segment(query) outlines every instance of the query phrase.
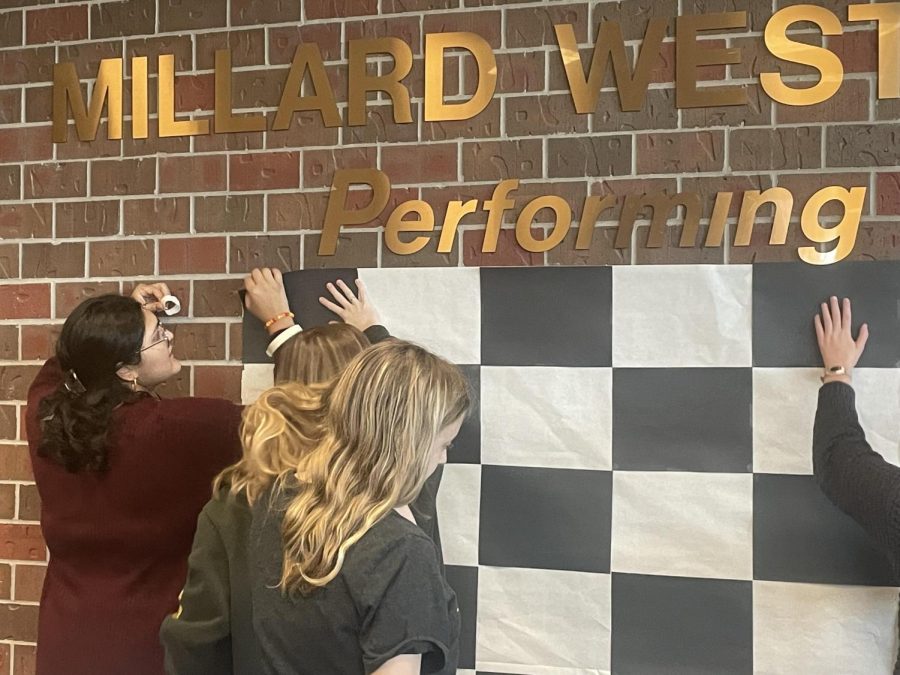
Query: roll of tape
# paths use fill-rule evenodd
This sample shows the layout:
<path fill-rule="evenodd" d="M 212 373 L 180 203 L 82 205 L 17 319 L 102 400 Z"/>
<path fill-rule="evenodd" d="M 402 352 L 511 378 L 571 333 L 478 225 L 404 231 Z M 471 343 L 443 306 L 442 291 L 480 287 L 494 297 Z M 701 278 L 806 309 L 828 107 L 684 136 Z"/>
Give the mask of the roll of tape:
<path fill-rule="evenodd" d="M 163 307 L 164 313 L 168 316 L 172 316 L 180 312 L 181 308 L 180 301 L 173 295 L 165 295 L 160 301 Z"/>

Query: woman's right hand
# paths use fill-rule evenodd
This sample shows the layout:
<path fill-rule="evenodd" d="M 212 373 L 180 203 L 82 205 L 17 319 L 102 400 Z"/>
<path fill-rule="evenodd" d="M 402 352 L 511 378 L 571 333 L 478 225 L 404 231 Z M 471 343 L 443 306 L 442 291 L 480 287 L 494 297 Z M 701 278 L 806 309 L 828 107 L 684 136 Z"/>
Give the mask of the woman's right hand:
<path fill-rule="evenodd" d="M 153 313 L 166 310 L 162 302 L 162 298 L 171 294 L 168 285 L 162 282 L 148 284 L 138 284 L 131 292 L 130 297 L 142 305 L 142 307 Z"/>
<path fill-rule="evenodd" d="M 245 308 L 263 323 L 281 314 L 289 312 L 289 306 L 285 291 L 281 271 L 275 268 L 256 268 L 244 279 L 245 297 Z M 270 325 L 267 329 L 271 334 L 294 324 L 292 318 L 286 317 Z"/>
<path fill-rule="evenodd" d="M 840 366 L 844 368 L 845 375 L 825 375 L 826 380 L 836 380 L 849 381 L 852 370 L 856 365 L 864 350 L 869 335 L 867 324 L 860 326 L 858 337 L 854 339 L 851 332 L 852 321 L 851 302 L 847 297 L 840 304 L 836 296 L 832 296 L 828 302 L 821 305 L 821 312 L 816 315 L 814 320 L 817 339 L 824 366 L 827 369 Z"/>

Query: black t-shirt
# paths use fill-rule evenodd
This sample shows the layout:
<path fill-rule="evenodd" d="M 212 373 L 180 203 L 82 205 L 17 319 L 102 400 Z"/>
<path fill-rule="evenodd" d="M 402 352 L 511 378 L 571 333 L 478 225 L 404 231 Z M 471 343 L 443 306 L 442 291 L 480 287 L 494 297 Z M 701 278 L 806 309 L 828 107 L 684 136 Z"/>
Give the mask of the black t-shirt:
<path fill-rule="evenodd" d="M 342 569 L 332 582 L 305 595 L 286 596 L 278 587 L 282 566 L 282 541 L 281 528 L 283 509 L 298 488 L 291 486 L 273 499 L 264 494 L 254 505 L 250 539 L 250 569 L 254 627 L 267 672 L 318 675 L 323 673 L 370 674 L 393 657 L 404 654 L 422 654 L 422 674 L 449 674 L 457 671 L 460 618 L 455 595 L 443 577 L 435 545 L 419 527 L 393 511 L 369 529 L 363 537 L 348 550 Z"/>

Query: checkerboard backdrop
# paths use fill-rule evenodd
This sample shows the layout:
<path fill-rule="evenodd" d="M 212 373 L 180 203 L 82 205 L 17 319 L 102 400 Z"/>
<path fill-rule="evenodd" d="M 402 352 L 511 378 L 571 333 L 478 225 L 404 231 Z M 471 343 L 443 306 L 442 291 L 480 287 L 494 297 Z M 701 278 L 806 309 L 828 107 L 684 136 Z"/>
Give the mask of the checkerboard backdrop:
<path fill-rule="evenodd" d="M 811 439 L 820 367 L 811 322 L 818 303 L 832 293 L 853 297 L 855 320 L 869 322 L 872 336 L 855 378 L 862 422 L 874 447 L 895 464 L 900 455 L 900 264 L 867 262 L 820 268 L 803 265 L 403 269 L 315 270 L 286 276 L 290 296 L 301 323 L 312 325 L 330 318 L 315 302 L 327 279 L 362 277 L 392 334 L 418 342 L 462 366 L 478 394 L 478 407 L 454 445 L 439 496 L 444 553 L 463 616 L 461 672 L 544 674 L 758 673 L 868 675 L 891 672 L 897 637 L 897 589 L 887 561 L 854 523 L 823 498 L 811 474 Z M 244 397 L 247 402 L 272 382 L 259 325 L 245 320 Z"/>

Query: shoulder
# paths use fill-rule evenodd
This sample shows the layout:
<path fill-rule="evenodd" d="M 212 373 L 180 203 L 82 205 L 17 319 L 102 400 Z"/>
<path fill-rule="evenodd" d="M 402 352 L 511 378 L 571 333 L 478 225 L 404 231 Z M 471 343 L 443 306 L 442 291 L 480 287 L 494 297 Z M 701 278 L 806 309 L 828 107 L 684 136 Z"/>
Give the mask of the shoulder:
<path fill-rule="evenodd" d="M 347 575 L 364 583 L 374 576 L 389 580 L 402 570 L 407 573 L 428 575 L 441 572 L 434 543 L 417 525 L 392 512 L 373 526 L 349 551 L 347 557 Z"/>

